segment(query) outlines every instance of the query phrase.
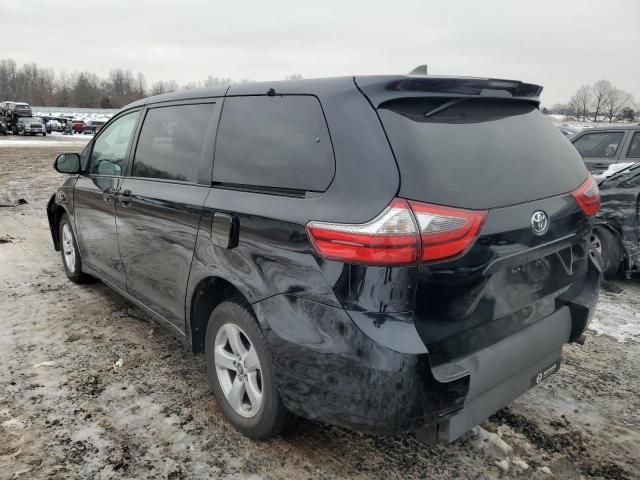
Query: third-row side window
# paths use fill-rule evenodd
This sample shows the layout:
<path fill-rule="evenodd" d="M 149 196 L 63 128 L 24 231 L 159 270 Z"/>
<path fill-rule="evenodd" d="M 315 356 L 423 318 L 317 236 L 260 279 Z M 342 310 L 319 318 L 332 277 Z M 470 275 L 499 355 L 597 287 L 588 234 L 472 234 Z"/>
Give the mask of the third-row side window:
<path fill-rule="evenodd" d="M 212 151 L 206 147 L 213 144 L 214 129 L 212 124 L 215 103 L 206 103 L 152 108 L 147 113 L 141 131 L 133 163 L 132 176 L 182 181 L 206 185 L 210 184 L 212 161 Z"/>
<path fill-rule="evenodd" d="M 286 96 L 260 96 L 230 97 L 225 100 L 216 143 L 213 178 L 217 182 L 239 185 L 315 191 L 324 191 L 331 182 L 335 169 L 333 151 L 325 119 L 319 101 L 313 96 Z"/>

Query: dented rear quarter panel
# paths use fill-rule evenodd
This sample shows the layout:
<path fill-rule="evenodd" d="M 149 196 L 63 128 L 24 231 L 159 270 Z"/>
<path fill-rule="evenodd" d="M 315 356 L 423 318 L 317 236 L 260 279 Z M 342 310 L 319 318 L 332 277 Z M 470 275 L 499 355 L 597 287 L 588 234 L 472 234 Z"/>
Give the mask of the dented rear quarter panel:
<path fill-rule="evenodd" d="M 640 194 L 640 173 L 636 167 L 632 171 L 609 178 L 599 185 L 601 197 L 601 207 L 595 221 L 596 225 L 603 225 L 613 230 L 620 238 L 625 252 L 625 269 L 630 270 L 640 264 L 640 247 L 638 241 L 638 198 Z"/>

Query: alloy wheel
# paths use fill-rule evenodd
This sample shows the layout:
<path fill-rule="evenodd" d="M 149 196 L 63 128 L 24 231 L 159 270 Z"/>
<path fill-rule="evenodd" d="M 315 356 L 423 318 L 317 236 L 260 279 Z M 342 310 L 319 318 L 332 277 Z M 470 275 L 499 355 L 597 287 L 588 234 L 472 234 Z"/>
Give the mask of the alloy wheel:
<path fill-rule="evenodd" d="M 73 273 L 75 271 L 76 259 L 76 255 L 74 245 L 73 236 L 70 227 L 68 223 L 64 223 L 62 229 L 62 247 L 64 256 L 64 260 L 68 270 Z"/>
<path fill-rule="evenodd" d="M 222 326 L 216 334 L 214 350 L 214 360 L 216 372 L 219 383 L 227 401 L 236 413 L 247 418 L 253 417 L 259 413 L 263 402 L 263 387 L 260 362 L 255 348 L 244 331 L 235 324 L 227 323 Z"/>

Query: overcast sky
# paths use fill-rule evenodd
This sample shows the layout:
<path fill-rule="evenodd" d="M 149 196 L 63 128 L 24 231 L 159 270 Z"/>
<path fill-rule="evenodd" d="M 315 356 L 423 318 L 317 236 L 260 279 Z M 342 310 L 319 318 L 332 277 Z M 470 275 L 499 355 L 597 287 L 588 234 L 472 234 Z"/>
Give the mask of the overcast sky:
<path fill-rule="evenodd" d="M 88 69 L 104 77 L 114 66 L 143 72 L 149 83 L 158 80 L 174 80 L 182 84 L 212 76 L 260 80 L 281 79 L 294 72 L 309 77 L 361 74 L 406 73 L 418 64 L 429 63 L 430 73 L 497 77 L 523 80 L 544 85 L 543 104 L 564 103 L 579 86 L 605 77 L 640 100 L 640 0 L 586 0 L 382 1 L 372 0 L 359 2 L 323 0 L 310 3 L 302 1 L 126 0 L 79 1 L 61 0 L 0 0 L 0 58 L 12 58 L 19 63 L 36 62 L 41 66 L 69 73 Z"/>

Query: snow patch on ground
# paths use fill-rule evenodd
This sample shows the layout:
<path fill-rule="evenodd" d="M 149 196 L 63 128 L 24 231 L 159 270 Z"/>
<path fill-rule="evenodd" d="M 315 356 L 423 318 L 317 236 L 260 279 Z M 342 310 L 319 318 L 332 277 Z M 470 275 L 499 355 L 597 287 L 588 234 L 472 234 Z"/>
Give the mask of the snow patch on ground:
<path fill-rule="evenodd" d="M 67 140 L 62 140 L 63 136 L 50 140 L 45 137 L 40 139 L 35 138 L 31 139 L 12 138 L 8 139 L 0 139 L 0 148 L 11 147 L 45 147 L 49 148 L 64 145 L 84 146 L 93 137 L 89 136 L 76 138 L 71 137 Z"/>
<path fill-rule="evenodd" d="M 606 293 L 607 294 L 601 294 L 594 318 L 590 324 L 589 328 L 599 334 L 607 335 L 612 337 L 619 341 L 623 342 L 627 340 L 640 341 L 640 306 L 637 302 L 629 303 L 621 301 L 618 295 Z"/>

